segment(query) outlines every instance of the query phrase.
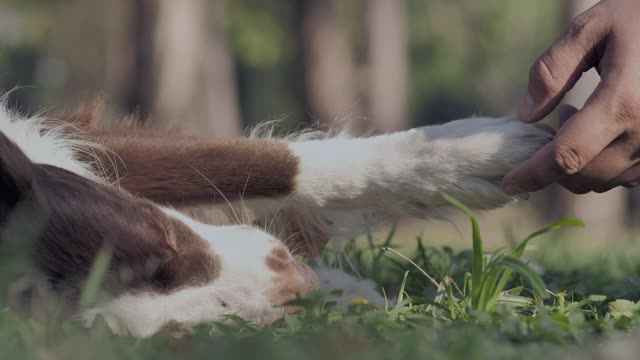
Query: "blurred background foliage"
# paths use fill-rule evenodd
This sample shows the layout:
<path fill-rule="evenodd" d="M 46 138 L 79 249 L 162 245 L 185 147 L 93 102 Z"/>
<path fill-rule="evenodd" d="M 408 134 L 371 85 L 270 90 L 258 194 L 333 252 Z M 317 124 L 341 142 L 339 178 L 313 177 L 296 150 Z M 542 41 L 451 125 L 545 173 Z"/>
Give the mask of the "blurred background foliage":
<path fill-rule="evenodd" d="M 553 0 L 530 1 L 522 0 L 408 0 L 405 9 L 406 40 L 409 114 L 409 124 L 416 125 L 445 121 L 475 113 L 499 115 L 512 111 L 524 90 L 529 65 L 558 33 L 564 3 Z M 125 53 L 118 54 L 114 43 L 136 42 L 135 26 L 131 22 L 150 22 L 132 17 L 154 17 L 152 9 L 146 14 L 136 14 L 137 1 L 149 8 L 158 6 L 155 1 L 41 0 L 1 0 L 0 7 L 0 88 L 8 90 L 21 85 L 11 96 L 24 111 L 34 111 L 53 106 L 72 105 L 97 95 L 105 95 L 111 109 L 117 113 L 134 110 L 139 104 L 126 108 L 120 94 L 114 93 L 110 70 L 114 57 L 130 55 Z M 237 0 L 226 2 L 222 22 L 230 46 L 244 125 L 286 115 L 290 122 L 306 121 L 315 115 L 300 100 L 296 84 L 300 39 L 299 9 L 305 1 L 291 0 Z M 365 0 L 344 0 L 333 3 L 339 34 L 345 39 L 354 65 L 355 79 L 361 85 L 355 100 L 362 103 L 366 97 L 367 35 L 363 23 L 369 2 Z M 354 109 L 345 109 L 344 117 L 352 114 Z"/>
<path fill-rule="evenodd" d="M 239 136 L 244 129 L 266 120 L 279 119 L 285 131 L 315 124 L 325 127 L 350 122 L 357 133 L 386 132 L 476 115 L 499 116 L 512 113 L 525 91 L 529 66 L 563 30 L 568 20 L 596 0 L 233 0 L 57 0 L 0 0 L 0 90 L 10 92 L 9 105 L 29 114 L 50 110 L 47 114 L 56 114 L 99 96 L 105 100 L 105 118 L 114 120 L 132 112 L 155 127 L 180 127 L 184 131 L 212 137 Z M 509 212 L 497 216 L 501 223 L 519 224 L 520 219 L 546 221 L 566 216 L 582 217 L 591 228 L 587 235 L 598 238 L 594 229 L 606 229 L 606 236 L 614 238 L 628 233 L 640 203 L 637 192 L 616 191 L 606 195 L 590 195 L 577 198 L 560 189 L 553 188 L 536 197 L 537 211 L 533 213 Z"/>

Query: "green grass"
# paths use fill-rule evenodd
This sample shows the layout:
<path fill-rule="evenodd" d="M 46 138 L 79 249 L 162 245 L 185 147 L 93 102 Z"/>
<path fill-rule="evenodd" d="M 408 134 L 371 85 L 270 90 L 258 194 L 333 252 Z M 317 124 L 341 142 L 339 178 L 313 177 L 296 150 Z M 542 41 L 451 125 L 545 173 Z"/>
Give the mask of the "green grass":
<path fill-rule="evenodd" d="M 146 341 L 113 336 L 101 320 L 88 330 L 54 315 L 45 319 L 24 318 L 4 305 L 0 315 L 0 359 L 52 358 L 131 359 L 217 358 L 303 359 L 396 359 L 400 358 L 467 359 L 504 359 L 590 357 L 595 343 L 605 339 L 629 336 L 640 320 L 640 258 L 613 252 L 571 262 L 572 247 L 561 243 L 562 232 L 554 232 L 563 227 L 583 225 L 576 219 L 567 219 L 547 226 L 509 247 L 490 254 L 483 253 L 480 226 L 469 209 L 455 199 L 444 195 L 449 202 L 468 215 L 473 229 L 470 250 L 456 252 L 446 247 L 429 247 L 427 239 L 417 238 L 413 249 L 395 247 L 394 242 L 394 227 L 384 239 L 367 238 L 349 243 L 346 250 L 349 261 L 343 263 L 344 269 L 376 281 L 390 300 L 384 308 L 377 308 L 359 299 L 347 309 L 340 309 L 317 293 L 294 302 L 303 309 L 268 327 L 259 327 L 233 316 L 224 324 L 206 324 L 193 329 L 167 330 Z M 106 251 L 96 263 L 82 301 L 88 303 L 98 296 L 100 277 L 105 268 Z M 528 261 L 534 261 L 547 269 L 542 275 L 534 271 Z M 336 261 L 336 257 L 327 252 L 325 261 Z M 532 242 L 538 242 L 535 251 L 529 251 Z"/>

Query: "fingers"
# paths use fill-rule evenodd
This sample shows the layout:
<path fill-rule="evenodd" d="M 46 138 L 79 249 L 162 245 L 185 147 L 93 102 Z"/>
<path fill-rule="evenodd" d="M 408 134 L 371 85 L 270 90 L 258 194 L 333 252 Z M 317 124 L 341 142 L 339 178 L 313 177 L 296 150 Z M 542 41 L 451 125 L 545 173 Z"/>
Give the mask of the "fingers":
<path fill-rule="evenodd" d="M 629 188 L 634 187 L 640 184 L 640 164 L 636 164 L 636 165 L 628 169 L 611 182 L 612 187 L 619 186 L 624 186 Z"/>
<path fill-rule="evenodd" d="M 565 177 L 559 180 L 559 184 L 574 193 L 579 194 L 589 193 L 590 191 L 603 192 L 621 184 L 613 185 L 611 181 L 635 163 L 629 159 L 629 147 L 626 141 L 613 140 L 615 141 L 607 147 L 590 162 L 578 173 L 574 175 Z M 570 118 L 574 116 L 578 111 L 578 109 L 568 104 L 563 104 L 558 107 L 559 119 L 559 127 L 562 128 Z"/>
<path fill-rule="evenodd" d="M 555 139 L 536 153 L 530 158 L 509 172 L 504 178 L 502 184 L 503 189 L 509 196 L 524 192 L 530 192 L 539 190 L 554 182 L 561 182 L 569 176 L 577 173 L 625 131 L 623 124 L 612 118 L 607 106 L 608 102 L 603 95 L 602 87 L 607 86 L 603 81 L 581 111 L 575 113 L 574 108 L 564 108 L 561 117 L 573 114 L 563 125 L 559 130 Z M 619 156 L 613 153 L 606 156 L 605 161 L 611 156 Z"/>
<path fill-rule="evenodd" d="M 571 105 L 567 104 L 563 104 L 558 107 L 559 121 L 559 128 L 562 128 L 567 121 L 576 114 L 579 110 L 575 107 Z"/>
<path fill-rule="evenodd" d="M 550 113 L 560 102 L 562 98 L 575 84 L 584 72 L 595 66 L 598 62 L 595 56 L 595 50 L 597 46 L 606 36 L 610 28 L 605 16 L 600 16 L 601 6 L 597 5 L 573 20 L 567 32 L 549 48 L 533 65 L 530 70 L 527 95 L 518 109 L 518 117 L 525 122 L 530 123 L 538 121 Z"/>
<path fill-rule="evenodd" d="M 606 101 L 598 99 L 600 91 L 596 89 L 593 101 L 589 101 L 583 109 L 575 114 L 560 128 L 556 137 L 553 142 L 554 148 L 552 161 L 558 172 L 569 175 L 575 174 L 581 170 L 619 136 L 625 131 L 623 124 L 612 118 Z"/>
<path fill-rule="evenodd" d="M 553 153 L 553 142 L 547 144 L 537 152 L 530 158 L 514 168 L 503 178 L 502 185 L 503 191 L 508 195 L 514 195 L 525 192 L 535 191 L 544 187 L 556 180 L 561 179 L 564 174 L 558 173 L 555 167 L 549 163 L 549 159 L 552 159 Z"/>
<path fill-rule="evenodd" d="M 569 177 L 559 183 L 574 193 L 577 188 L 580 192 L 593 191 L 600 193 L 605 192 L 617 186 L 624 186 L 631 187 L 635 186 L 640 178 L 640 158 L 636 155 L 640 153 L 640 139 L 636 136 L 624 135 L 615 141 L 608 147 L 604 150 L 576 176 Z"/>
<path fill-rule="evenodd" d="M 640 96 L 636 89 L 640 76 L 640 71 L 635 61 L 640 53 L 640 45 L 635 41 L 638 27 L 636 18 L 640 12 L 640 5 L 633 0 L 602 1 L 575 19 L 571 24 L 568 31 L 541 56 L 531 68 L 527 95 L 517 112 L 521 120 L 530 123 L 539 121 L 558 105 L 561 99 L 575 84 L 584 72 L 595 66 L 603 79 L 580 112 L 572 107 L 559 107 L 560 125 L 558 133 L 554 140 L 505 176 L 502 183 L 504 191 L 511 195 L 528 191 L 536 191 L 556 181 L 573 192 L 581 193 L 592 191 L 602 192 L 619 185 L 635 185 L 640 178 Z"/>
<path fill-rule="evenodd" d="M 626 170 L 634 166 L 638 162 L 629 158 L 628 141 L 616 141 L 604 150 L 598 155 L 581 171 L 575 175 L 567 177 L 559 181 L 560 185 L 577 194 L 581 194 L 593 191 L 600 193 L 605 192 L 617 186 L 624 185 L 623 180 L 618 179 Z"/>

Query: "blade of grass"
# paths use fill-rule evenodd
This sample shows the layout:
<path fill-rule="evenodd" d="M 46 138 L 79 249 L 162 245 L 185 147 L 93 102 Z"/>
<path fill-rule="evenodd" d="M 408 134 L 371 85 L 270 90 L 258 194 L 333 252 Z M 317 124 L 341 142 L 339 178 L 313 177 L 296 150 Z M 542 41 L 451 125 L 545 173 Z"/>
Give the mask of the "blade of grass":
<path fill-rule="evenodd" d="M 545 285 L 540 275 L 535 272 L 527 265 L 518 259 L 508 256 L 504 256 L 499 259 L 498 262 L 503 265 L 518 272 L 522 276 L 528 281 L 535 296 L 540 297 L 538 298 L 546 299 L 548 296 Z"/>
<path fill-rule="evenodd" d="M 510 251 L 510 256 L 517 258 L 521 257 L 529 241 L 539 236 L 544 234 L 561 228 L 568 227 L 584 227 L 584 224 L 581 220 L 573 218 L 569 218 L 567 219 L 561 220 L 548 225 L 526 237 L 519 245 Z"/>
<path fill-rule="evenodd" d="M 437 288 L 439 288 L 439 286 L 438 282 L 425 271 L 422 268 L 409 258 L 403 254 L 396 250 L 390 247 L 386 246 L 382 248 L 382 249 L 386 251 L 389 251 L 395 254 L 411 264 L 412 265 L 420 272 Z"/>
<path fill-rule="evenodd" d="M 417 235 L 417 253 L 424 266 L 428 266 L 429 262 L 426 255 L 427 251 L 426 248 L 423 243 L 423 235 L 419 235 L 418 237 Z"/>
<path fill-rule="evenodd" d="M 372 263 L 372 267 L 374 274 L 374 280 L 379 281 L 381 276 L 380 275 L 381 269 L 380 262 L 385 254 L 384 250 L 380 249 L 373 259 Z M 397 222 L 394 222 L 392 225 L 390 230 L 382 246 L 382 248 L 390 246 L 392 240 L 394 236 L 397 229 Z"/>
<path fill-rule="evenodd" d="M 546 233 L 565 227 L 582 227 L 585 225 L 581 220 L 572 218 L 561 220 L 548 225 L 526 237 L 526 238 L 515 247 L 508 252 L 509 256 L 518 259 L 520 259 L 526 248 L 529 242 L 529 241 Z M 492 297 L 488 300 L 487 309 L 491 309 L 498 301 L 500 295 L 506 286 L 513 273 L 513 269 L 507 268 L 502 271 L 502 275 L 495 288 L 491 293 Z M 494 281 L 498 279 L 493 279 L 490 281 Z M 497 256 L 494 260 L 498 260 Z"/>
<path fill-rule="evenodd" d="M 392 318 L 397 318 L 400 311 L 406 304 L 404 303 L 405 289 L 407 280 L 409 273 L 408 269 L 404 274 L 400 289 L 398 294 L 398 298 L 397 298 L 395 307 L 392 309 L 391 314 Z"/>
<path fill-rule="evenodd" d="M 451 284 L 452 280 L 446 277 L 443 281 L 443 285 L 446 293 L 447 295 L 447 303 L 449 312 L 452 320 L 456 320 L 457 316 L 457 314 L 455 308 L 455 303 Z"/>
<path fill-rule="evenodd" d="M 486 311 L 492 311 L 495 304 L 493 300 L 497 298 L 502 290 L 502 289 L 498 280 L 503 273 L 508 270 L 501 266 L 498 262 L 502 256 L 500 256 L 489 263 L 485 270 L 485 275 L 483 280 L 483 284 L 479 301 L 478 300 L 477 310 Z"/>
<path fill-rule="evenodd" d="M 88 278 L 82 293 L 79 304 L 82 309 L 86 308 L 96 300 L 104 277 L 108 269 L 112 255 L 112 249 L 108 247 L 103 247 L 99 252 L 94 261 Z"/>
<path fill-rule="evenodd" d="M 484 265 L 482 239 L 478 223 L 470 209 L 466 206 L 456 199 L 444 193 L 441 193 L 442 197 L 449 203 L 463 212 L 469 217 L 472 227 L 472 253 L 473 251 L 472 260 L 471 296 L 471 303 L 473 308 L 476 308 L 479 302 L 482 288 L 483 266 Z"/>

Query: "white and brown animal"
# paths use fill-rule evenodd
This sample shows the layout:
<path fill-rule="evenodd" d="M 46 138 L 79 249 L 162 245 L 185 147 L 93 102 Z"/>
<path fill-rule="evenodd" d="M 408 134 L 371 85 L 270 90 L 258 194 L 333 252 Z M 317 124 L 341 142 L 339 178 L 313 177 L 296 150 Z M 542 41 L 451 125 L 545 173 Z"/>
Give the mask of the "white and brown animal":
<path fill-rule="evenodd" d="M 293 309 L 281 305 L 318 288 L 320 284 L 315 272 L 303 262 L 296 261 L 283 241 L 292 237 L 305 255 L 316 256 L 328 238 L 359 230 L 368 225 L 407 215 L 425 217 L 447 206 L 439 194 L 446 191 L 474 208 L 493 208 L 511 201 L 499 188 L 501 176 L 552 138 L 549 132 L 502 118 L 475 118 L 366 138 L 299 138 L 295 140 L 249 138 L 221 140 L 167 134 L 132 128 L 104 129 L 94 123 L 89 115 L 74 115 L 75 126 L 66 126 L 38 118 L 23 119 L 2 106 L 0 112 L 0 233 L 2 245 L 29 239 L 22 234 L 34 234 L 29 246 L 33 268 L 46 279 L 48 287 L 69 304 L 75 304 L 100 248 L 110 248 L 112 257 L 103 286 L 113 297 L 75 315 L 89 325 L 99 313 L 116 333 L 148 337 L 166 325 L 176 323 L 188 325 L 222 320 L 231 313 L 261 324 L 271 323 Z M 258 226 L 236 225 L 224 226 L 201 223 L 177 210 L 189 207 L 212 207 L 221 205 L 253 210 Z"/>

